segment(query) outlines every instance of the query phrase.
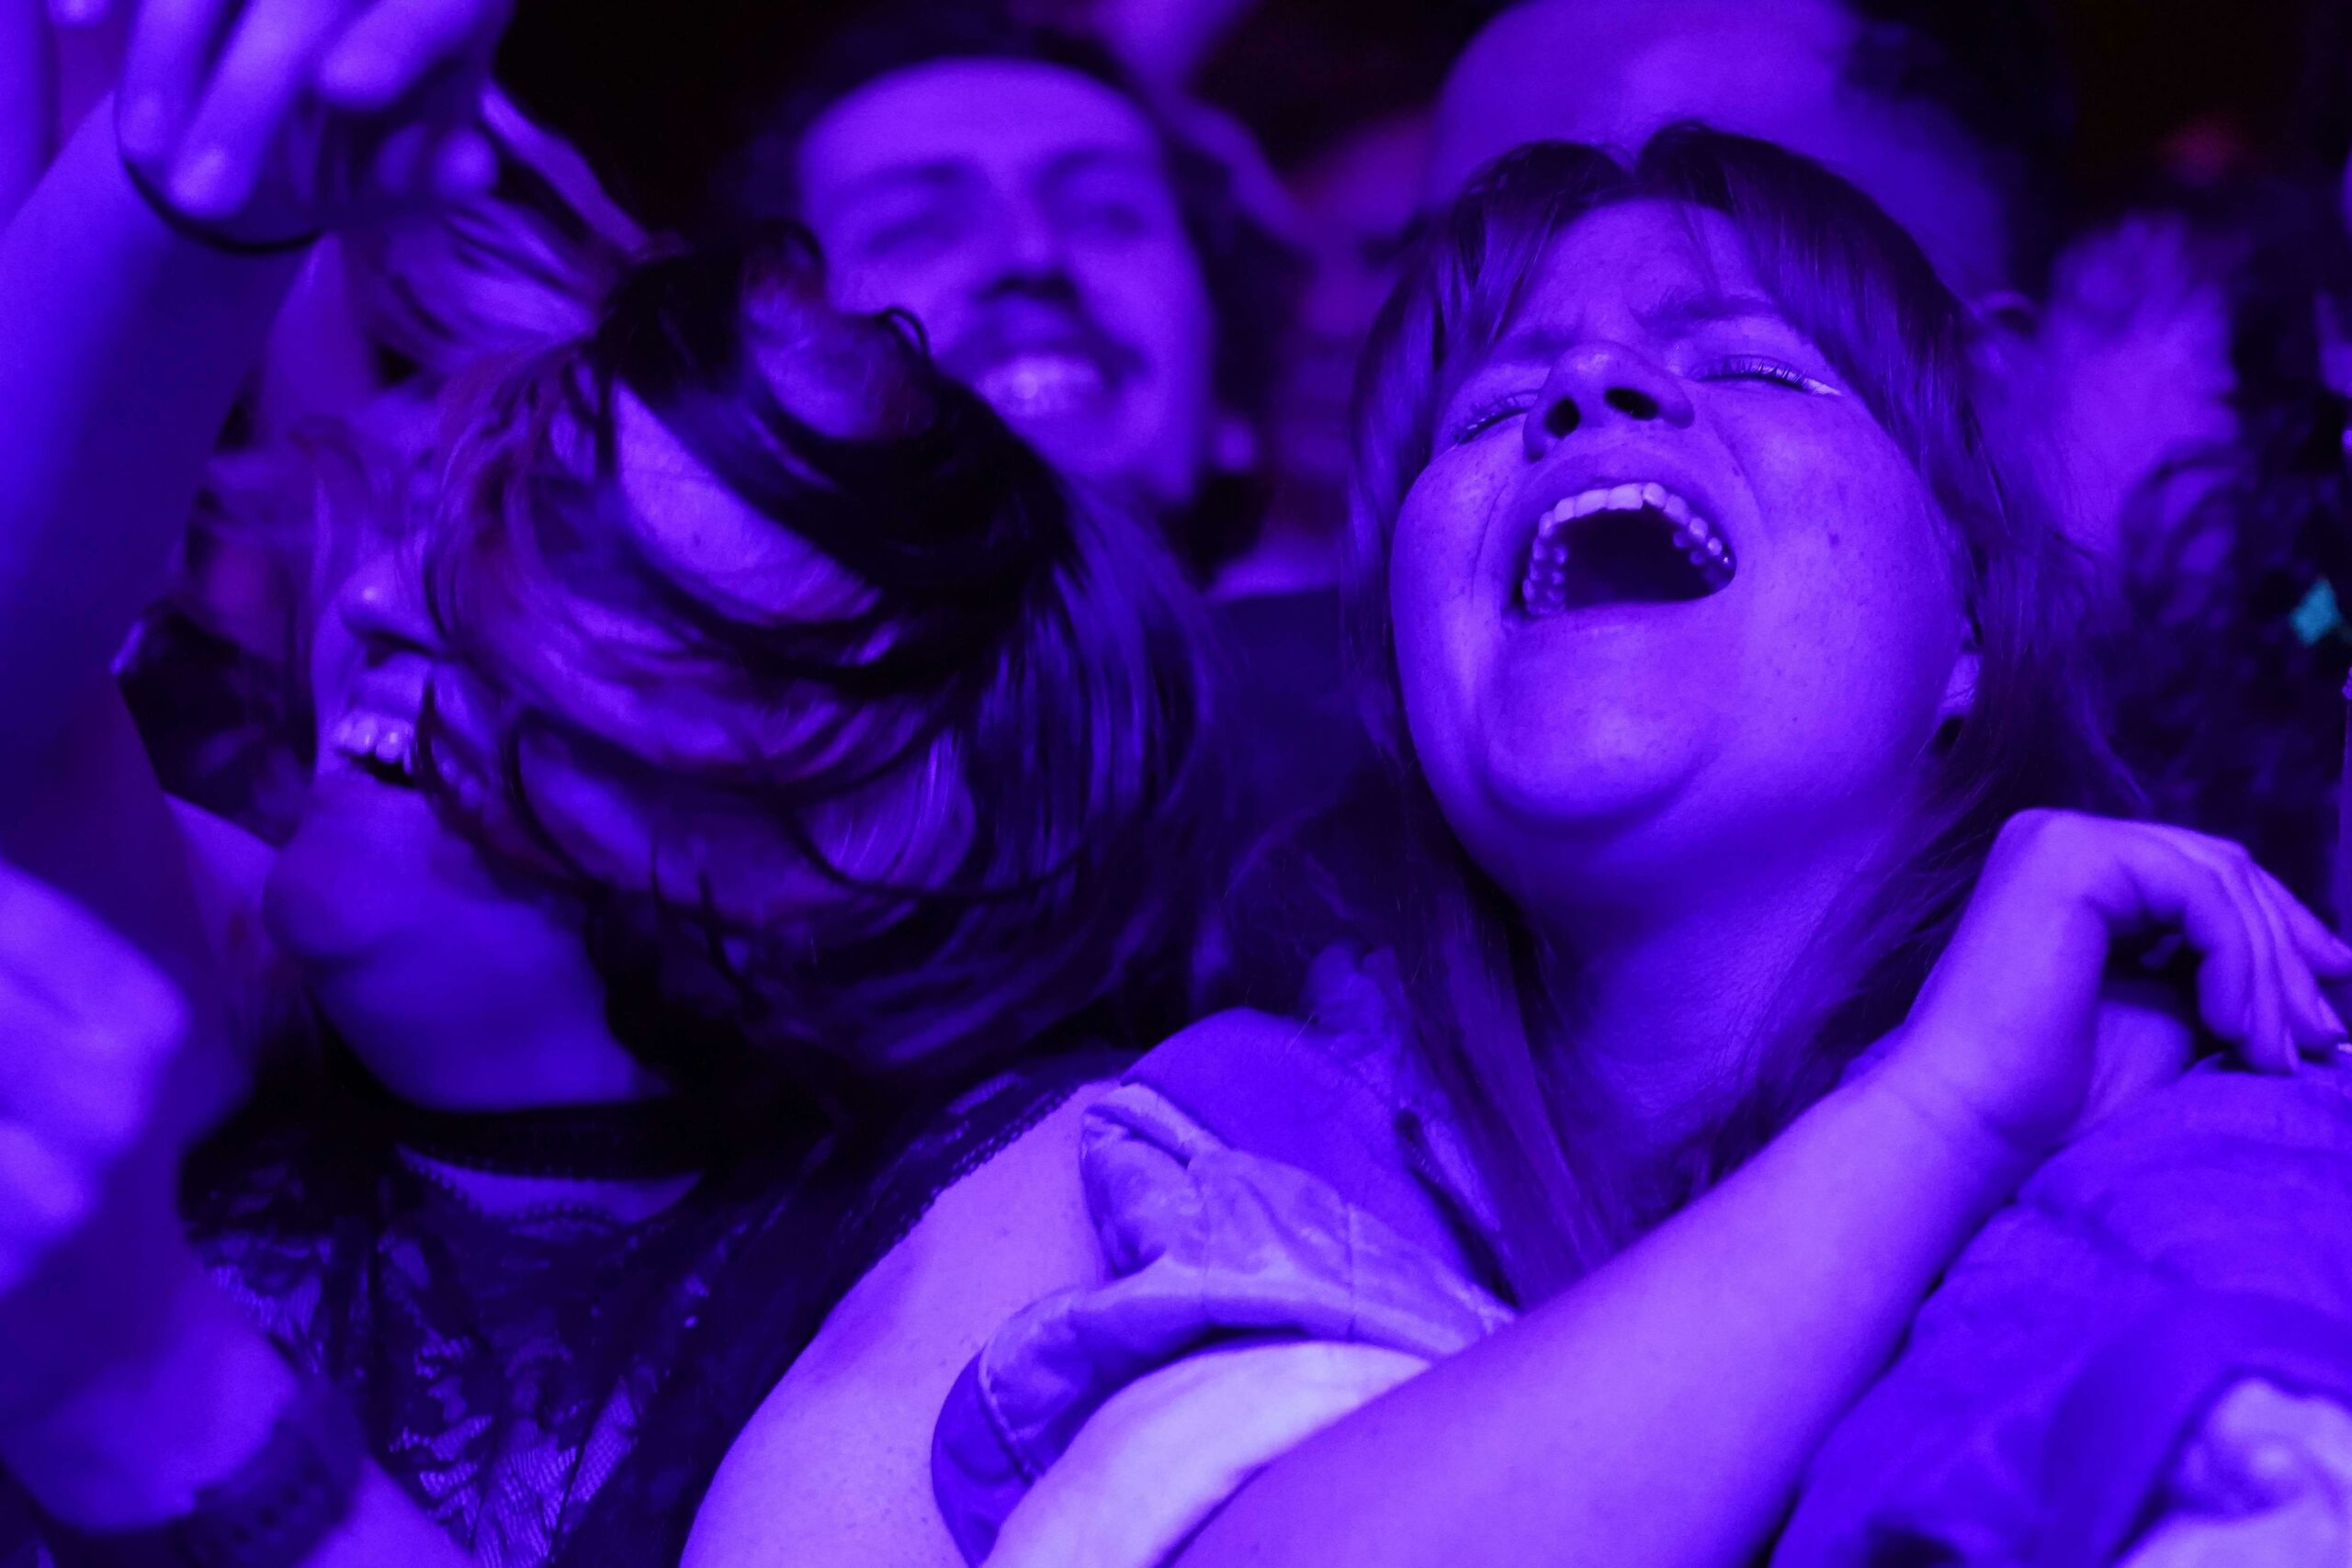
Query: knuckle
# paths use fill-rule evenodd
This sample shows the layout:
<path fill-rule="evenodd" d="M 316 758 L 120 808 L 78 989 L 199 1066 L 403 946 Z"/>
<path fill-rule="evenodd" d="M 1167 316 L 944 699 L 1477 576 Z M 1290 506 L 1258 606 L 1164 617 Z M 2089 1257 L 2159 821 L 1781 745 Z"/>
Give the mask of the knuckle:
<path fill-rule="evenodd" d="M 2014 854 L 2046 852 L 2068 841 L 2078 829 L 2079 819 L 2072 813 L 2051 807 L 2028 807 L 2011 816 L 1996 832 L 1996 846 Z"/>
<path fill-rule="evenodd" d="M 20 1248 L 28 1242 L 36 1247 L 51 1244 L 84 1223 L 95 1210 L 96 1186 L 82 1165 L 59 1154 L 27 1127 L 0 1127 L 0 1194 L 7 1206 L 7 1229 L 13 1233 Z"/>

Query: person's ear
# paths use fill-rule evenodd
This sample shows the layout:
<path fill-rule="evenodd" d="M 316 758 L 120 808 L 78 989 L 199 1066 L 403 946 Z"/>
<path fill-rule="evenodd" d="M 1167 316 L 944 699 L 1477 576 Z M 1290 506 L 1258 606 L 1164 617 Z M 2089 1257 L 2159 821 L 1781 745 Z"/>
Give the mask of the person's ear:
<path fill-rule="evenodd" d="M 2041 324 L 2041 308 L 2030 297 L 2019 291 L 2004 289 L 1989 292 L 1973 300 L 1973 309 L 1981 325 L 1988 331 L 2019 341 L 2030 341 L 2038 333 Z"/>
<path fill-rule="evenodd" d="M 1948 678 L 1947 688 L 1938 709 L 1936 736 L 1939 748 L 1948 745 L 1973 712 L 1981 666 L 1977 632 L 1972 619 L 1963 631 L 1963 642 Z"/>

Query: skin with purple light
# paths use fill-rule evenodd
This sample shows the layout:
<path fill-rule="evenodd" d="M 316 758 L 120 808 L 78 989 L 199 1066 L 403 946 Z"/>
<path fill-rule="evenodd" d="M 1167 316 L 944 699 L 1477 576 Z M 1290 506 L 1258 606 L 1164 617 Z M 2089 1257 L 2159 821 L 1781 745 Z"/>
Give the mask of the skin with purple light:
<path fill-rule="evenodd" d="M 1390 588 L 1399 670 L 1417 753 L 1455 832 L 1479 861 L 1505 872 L 1516 902 L 1591 941 L 1635 907 L 1684 882 L 1721 886 L 1733 866 L 1781 883 L 1780 846 L 1799 846 L 1822 876 L 1871 854 L 1874 825 L 1900 809 L 1913 784 L 1913 763 L 1939 723 L 1963 707 L 1974 676 L 1958 592 L 1949 574 L 1920 568 L 1945 558 L 1931 506 L 1912 467 L 1826 359 L 1770 305 L 1726 223 L 1699 220 L 1694 244 L 1679 214 L 1639 204 L 1599 214 L 1562 239 L 1511 332 L 1444 401 L 1435 457 L 1414 482 L 1397 523 Z M 1627 485 L 1657 485 L 1728 550 L 1736 569 L 1723 591 L 1689 603 L 1616 603 L 1544 614 L 1522 593 L 1539 535 L 1574 565 L 1599 513 L 1553 522 L 1555 504 Z M 1530 410 L 1582 410 L 1572 431 L 1559 434 Z"/>
<path fill-rule="evenodd" d="M 742 926 L 864 930 L 879 895 L 844 888 L 843 876 L 897 888 L 932 879 L 974 836 L 958 742 L 885 702 L 846 714 L 821 699 L 749 710 L 726 678 L 617 679 L 594 652 L 676 660 L 674 623 L 565 581 L 530 580 L 503 601 L 503 657 L 458 642 L 427 609 L 422 557 L 445 520 L 366 540 L 317 637 L 313 673 L 322 757 L 313 807 L 277 860 L 216 824 L 173 818 L 107 697 L 107 636 L 152 589 L 229 403 L 295 273 L 295 255 L 250 255 L 189 234 L 190 225 L 236 244 L 381 219 L 477 190 L 482 147 L 467 107 L 505 11 L 488 0 L 207 7 L 154 0 L 136 18 L 120 140 L 108 116 L 87 126 L 0 243 L 0 298 L 41 302 L 1 378 L 42 408 L 7 454 L 9 581 L 73 584 L 16 596 L 0 641 L 28 678 L 0 717 L 7 755 L 44 761 L 0 774 L 1 891 L 15 912 L 0 948 L 0 1009 L 22 1048 L 0 1105 L 0 1330 L 17 1351 L 0 1378 L 0 1461 L 52 1517 L 93 1530 L 141 1528 L 172 1518 L 252 1457 L 291 1395 L 288 1368 L 205 1281 L 174 1217 L 174 1168 L 189 1137 L 237 1099 L 252 1043 L 231 1025 L 227 994 L 248 976 L 254 904 L 336 1032 L 390 1089 L 429 1107 L 484 1109 L 622 1101 L 662 1084 L 615 1035 L 576 897 L 503 855 L 482 819 L 498 815 L 501 685 L 682 773 L 734 758 L 742 744 L 897 757 L 803 818 L 833 870 L 821 873 L 760 813 L 679 815 L 560 751 L 537 760 L 533 810 L 594 883 L 691 894 Z M 775 627 L 855 614 L 876 590 L 715 476 L 649 408 L 622 391 L 611 432 L 628 541 L 673 588 Z M 927 427 L 939 384 L 895 323 L 835 311 L 806 266 L 770 271 L 741 331 L 770 394 L 826 436 L 864 441 Z M 1125 647 L 1175 601 L 1156 554 L 1073 514 L 1074 564 L 1044 587 L 1082 626 L 1098 592 Z M 371 1468 L 352 1516 L 311 1562 L 465 1562 L 468 1557 Z M 691 1179 L 579 1181 L 448 1170 L 452 1181 L 491 1213 L 584 1203 L 625 1222 L 666 1206 Z M 914 1358 L 943 1386 L 990 1322 L 1061 1274 L 1017 1246 L 955 1282 L 969 1319 Z M 307 95 L 334 107 L 322 140 L 285 137 L 287 106 Z M 985 1170 L 933 1211 L 943 1221 L 993 1204 Z M 1039 484 L 1049 475 L 982 413 L 976 432 Z M 756 1534 L 758 1519 L 717 1503 L 697 1517 L 706 1535 Z M 119 461 L 121 410 L 136 402 L 141 462 Z M 549 437 L 558 455 L 591 447 L 578 429 Z M 1130 711 L 1106 688 L 1094 707 L 1114 719 Z"/>
<path fill-rule="evenodd" d="M 1181 510 L 1213 465 L 1234 466 L 1244 434 L 1215 406 L 1210 295 L 1170 187 L 1159 136 L 1135 104 L 1107 85 L 1050 65 L 1020 60 L 940 60 L 878 78 L 830 107 L 807 133 L 797 155 L 805 217 L 836 270 L 838 299 L 848 309 L 903 308 L 921 321 L 942 362 L 1067 470 L 1157 515 Z"/>
<path fill-rule="evenodd" d="M 1390 538 L 1387 601 L 1411 749 L 1456 843 L 1509 894 L 1542 952 L 1578 948 L 1580 963 L 1542 976 L 1635 1160 L 1669 1151 L 1739 1083 L 1744 1041 L 1844 889 L 1869 874 L 1924 798 L 1952 727 L 1973 716 L 1980 671 L 1966 555 L 1916 457 L 1767 289 L 1738 231 L 1713 210 L 1642 200 L 1603 209 L 1554 234 L 1492 346 L 1448 367 Z M 1722 1564 L 1752 1560 L 1826 1427 L 1882 1365 L 1938 1271 L 2043 1154 L 2180 1068 L 2189 1032 L 2176 1018 L 2111 1003 L 2102 988 L 2117 944 L 2176 927 L 2204 957 L 2195 1004 L 2203 1025 L 2259 1069 L 2283 1073 L 2344 1034 L 2314 976 L 2352 976 L 2352 954 L 2233 847 L 2169 829 L 2043 809 L 2010 820 L 1984 863 L 1973 897 L 1905 1022 L 1871 1053 L 1878 1068 L 1823 1099 L 1734 1176 L 1503 1331 L 1339 1421 L 1239 1487 L 1175 1555 L 1184 1564 L 1611 1561 Z M 878 1430 L 845 1452 L 810 1410 L 789 1414 L 721 1480 L 809 1521 L 840 1559 L 950 1562 L 918 1463 L 937 1411 L 855 1375 L 825 1392 Z M 1045 1165 L 1012 1233 L 1038 1239 L 1087 1213 L 1066 1246 L 1114 1219 L 1090 1210 L 1075 1167 Z M 840 1314 L 876 1333 L 922 1334 L 904 1298 L 868 1283 Z M 948 1272 L 1003 1244 L 1005 1226 L 940 1235 Z M 1098 1256 L 1064 1285 L 1100 1279 Z"/>

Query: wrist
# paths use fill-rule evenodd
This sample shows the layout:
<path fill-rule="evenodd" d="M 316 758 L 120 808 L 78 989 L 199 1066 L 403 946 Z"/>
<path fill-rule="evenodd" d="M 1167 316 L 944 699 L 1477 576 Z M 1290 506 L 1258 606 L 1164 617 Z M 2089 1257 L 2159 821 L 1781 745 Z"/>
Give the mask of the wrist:
<path fill-rule="evenodd" d="M 265 1338 L 238 1318 L 228 1303 L 192 1269 L 168 1292 L 153 1334 L 132 1351 L 109 1359 L 40 1412 L 0 1429 L 0 1461 L 45 1514 L 67 1525 L 88 1530 L 137 1529 L 188 1515 L 202 1491 L 234 1474 L 258 1452 L 297 1393 L 297 1377 Z"/>
<path fill-rule="evenodd" d="M 2010 1197 L 2048 1152 L 1987 1115 L 1966 1096 L 1936 1073 L 1917 1066 L 1917 1055 L 1892 1049 L 1849 1089 L 1877 1105 L 1881 1114 L 1896 1120 L 1909 1128 L 1913 1143 L 1944 1178 L 1958 1184 L 1978 1210 L 1986 1213 Z"/>

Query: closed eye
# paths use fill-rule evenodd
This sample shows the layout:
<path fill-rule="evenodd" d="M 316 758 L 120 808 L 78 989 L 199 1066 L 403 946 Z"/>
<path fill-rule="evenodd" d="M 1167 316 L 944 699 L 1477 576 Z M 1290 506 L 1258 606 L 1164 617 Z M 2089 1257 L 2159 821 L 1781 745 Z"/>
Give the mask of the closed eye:
<path fill-rule="evenodd" d="M 1532 393 L 1519 392 L 1506 395 L 1483 403 L 1448 432 L 1448 441 L 1454 445 L 1464 444 L 1497 428 L 1526 412 L 1535 400 Z"/>
<path fill-rule="evenodd" d="M 1745 380 L 1767 383 L 1814 395 L 1837 395 L 1838 389 L 1785 363 L 1763 356 L 1742 355 L 1713 362 L 1697 371 L 1696 379 L 1714 381 Z"/>

